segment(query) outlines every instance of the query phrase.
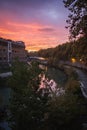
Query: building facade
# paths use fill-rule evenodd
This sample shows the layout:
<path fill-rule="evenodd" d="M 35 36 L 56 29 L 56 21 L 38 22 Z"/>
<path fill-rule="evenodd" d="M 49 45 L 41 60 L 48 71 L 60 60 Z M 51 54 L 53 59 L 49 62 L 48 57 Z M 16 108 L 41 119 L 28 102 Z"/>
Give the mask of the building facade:
<path fill-rule="evenodd" d="M 19 61 L 26 61 L 26 55 L 25 46 L 24 42 L 20 41 L 15 41 L 17 42 L 13 41 L 0 38 L 0 63 L 2 64 L 6 64 L 4 63 L 8 64 L 6 63 L 11 64 L 13 62 L 14 62 L 15 59 L 19 59 Z"/>

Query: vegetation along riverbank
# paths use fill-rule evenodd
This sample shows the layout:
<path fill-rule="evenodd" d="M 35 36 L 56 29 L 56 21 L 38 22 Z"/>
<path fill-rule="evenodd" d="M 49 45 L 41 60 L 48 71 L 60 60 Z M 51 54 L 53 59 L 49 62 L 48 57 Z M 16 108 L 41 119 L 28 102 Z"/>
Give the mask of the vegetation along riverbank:
<path fill-rule="evenodd" d="M 32 63 L 32 66 L 26 65 L 28 64 L 17 62 L 12 68 L 12 73 L 13 73 L 12 77 L 9 78 L 9 84 L 11 87 L 12 91 L 12 95 L 13 95 L 10 100 L 10 104 L 8 108 L 10 111 L 10 115 L 9 113 L 8 118 L 10 125 L 11 128 L 17 130 L 22 129 L 29 130 L 27 129 L 33 130 L 31 129 L 37 130 L 37 129 L 41 130 L 45 129 L 49 130 L 54 129 L 58 130 L 56 129 L 66 130 L 64 129 L 71 130 L 77 130 L 79 127 L 79 130 L 82 130 L 83 126 L 84 121 L 85 123 L 85 118 L 83 118 L 87 116 L 87 108 L 86 110 L 87 103 L 83 96 L 81 94 L 80 88 L 78 87 L 79 85 L 76 81 L 76 83 L 71 80 L 75 80 L 76 75 L 74 74 L 71 76 L 73 72 L 70 69 L 67 73 L 69 76 L 70 74 L 71 81 L 66 83 L 65 88 L 65 93 L 58 96 L 55 95 L 55 92 L 52 91 L 52 95 L 54 95 L 50 97 L 49 95 L 49 91 L 48 90 L 50 89 L 48 84 L 45 85 L 48 85 L 44 88 L 44 94 L 41 92 L 43 92 L 42 89 L 40 91 L 39 88 L 41 77 L 38 75 L 44 72 L 39 68 L 37 63 Z"/>

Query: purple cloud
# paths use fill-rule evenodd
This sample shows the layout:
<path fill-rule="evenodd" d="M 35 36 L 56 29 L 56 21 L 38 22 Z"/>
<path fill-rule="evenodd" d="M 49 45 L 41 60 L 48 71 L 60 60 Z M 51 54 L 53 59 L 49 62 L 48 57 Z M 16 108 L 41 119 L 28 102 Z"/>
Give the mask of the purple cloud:
<path fill-rule="evenodd" d="M 65 40 L 65 33 L 64 35 L 65 30 L 63 30 L 66 24 L 66 20 L 68 15 L 67 11 L 64 6 L 62 0 L 1 0 L 0 3 L 0 27 L 2 30 L 0 31 L 7 33 L 12 31 L 16 34 L 15 32 L 17 32 L 17 37 L 19 38 L 26 39 L 28 45 L 29 40 L 32 44 L 35 43 L 40 43 L 38 44 L 44 43 L 42 44 L 47 43 L 45 44 L 51 43 L 55 45 L 58 38 L 58 35 L 64 42 L 63 37 L 63 35 Z M 7 29 L 9 31 L 3 31 L 3 28 Z M 7 35 L 9 34 L 4 34 Z M 40 42 L 39 40 L 40 38 Z"/>
<path fill-rule="evenodd" d="M 65 13 L 64 9 L 66 9 L 63 6 L 63 2 L 60 0 L 56 1 L 58 0 L 1 0 L 0 3 L 0 13 L 3 10 L 8 17 L 10 13 L 10 15 L 12 20 L 16 22 L 21 22 L 26 24 L 27 23 L 33 23 L 31 22 L 37 23 L 35 22 L 48 25 L 51 24 L 58 25 L 62 20 L 64 24 L 64 22 L 63 18 L 64 19 L 66 14 Z"/>
<path fill-rule="evenodd" d="M 38 29 L 38 31 L 45 32 L 54 32 L 56 30 L 52 28 L 40 28 L 42 29 Z"/>

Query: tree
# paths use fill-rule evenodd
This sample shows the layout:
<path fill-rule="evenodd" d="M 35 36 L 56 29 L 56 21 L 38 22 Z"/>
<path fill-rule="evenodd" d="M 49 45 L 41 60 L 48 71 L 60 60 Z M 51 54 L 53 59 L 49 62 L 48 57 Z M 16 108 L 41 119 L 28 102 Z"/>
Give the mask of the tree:
<path fill-rule="evenodd" d="M 10 100 L 10 104 L 9 107 L 10 111 L 9 120 L 12 130 L 38 130 L 43 126 L 44 119 L 44 115 L 46 107 L 46 102 L 45 97 L 41 97 L 40 95 L 42 95 L 38 93 L 38 89 L 40 84 L 40 79 L 39 75 L 41 72 L 37 63 L 32 63 L 32 65 L 30 66 L 24 63 L 18 62 L 17 63 L 13 65 L 12 70 L 13 75 L 12 76 L 9 80 L 9 83 L 12 89 L 12 96 Z"/>
<path fill-rule="evenodd" d="M 69 31 L 71 35 L 70 37 L 72 38 L 76 38 L 77 36 L 82 35 L 87 37 L 87 0 L 63 0 L 65 7 L 68 8 L 71 13 L 70 13 L 68 17 L 69 19 L 65 21 L 70 25 L 66 27 L 69 28 Z"/>
<path fill-rule="evenodd" d="M 34 63 L 30 66 L 27 65 L 27 64 L 19 62 L 17 62 L 12 68 L 12 72 L 13 74 L 11 78 L 10 77 L 9 82 L 12 88 L 12 96 L 10 102 L 10 107 L 9 105 L 10 110 L 9 115 L 9 120 L 12 130 L 49 130 L 53 129 L 58 130 L 58 129 L 65 130 L 65 129 L 70 130 L 75 130 L 79 129 L 82 122 L 80 124 L 80 117 L 84 115 L 86 116 L 87 115 L 86 106 L 83 104 L 87 104 L 85 101 L 84 103 L 84 99 L 79 98 L 79 96 L 77 94 L 78 88 L 77 83 L 76 86 L 77 87 L 76 89 L 71 87 L 71 84 L 69 84 L 67 89 L 66 93 L 58 96 L 56 96 L 56 92 L 50 91 L 52 92 L 52 96 L 49 96 L 50 85 L 46 82 L 44 81 L 46 88 L 44 89 L 45 93 L 43 95 L 42 91 L 43 90 L 39 91 L 40 82 L 41 80 L 39 74 L 41 74 L 41 70 L 38 68 L 38 64 Z"/>
<path fill-rule="evenodd" d="M 86 115 L 86 108 L 83 104 L 84 100 L 80 100 L 77 95 L 69 93 L 68 93 L 64 95 L 60 95 L 59 97 L 55 97 L 55 99 L 52 99 L 49 103 L 49 105 L 48 112 L 49 110 L 47 122 L 49 127 L 50 127 L 50 130 L 54 130 L 53 129 L 57 130 L 61 129 L 59 130 L 77 130 L 77 129 L 81 130 L 82 124 L 83 121 L 80 118 L 84 115 Z"/>

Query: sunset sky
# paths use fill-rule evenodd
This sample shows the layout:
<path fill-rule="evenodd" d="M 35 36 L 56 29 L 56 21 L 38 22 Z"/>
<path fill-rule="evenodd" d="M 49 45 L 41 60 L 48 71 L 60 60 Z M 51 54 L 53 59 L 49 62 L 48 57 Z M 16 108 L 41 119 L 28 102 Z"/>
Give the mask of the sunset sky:
<path fill-rule="evenodd" d="M 65 29 L 66 24 L 66 20 L 68 16 L 68 12 L 63 3 L 62 0 L 1 0 L 0 3 L 0 37 L 14 40 L 19 41 L 24 41 L 26 46 L 26 49 L 31 51 L 32 50 L 37 50 L 47 48 L 54 47 L 67 41 L 68 41 L 68 30 Z"/>

